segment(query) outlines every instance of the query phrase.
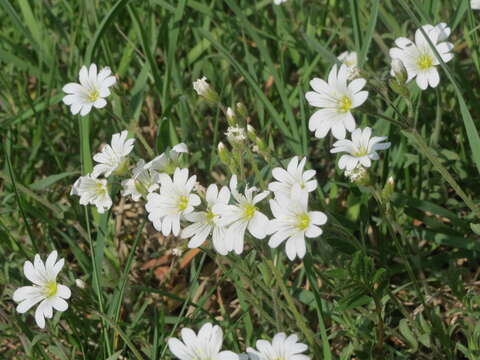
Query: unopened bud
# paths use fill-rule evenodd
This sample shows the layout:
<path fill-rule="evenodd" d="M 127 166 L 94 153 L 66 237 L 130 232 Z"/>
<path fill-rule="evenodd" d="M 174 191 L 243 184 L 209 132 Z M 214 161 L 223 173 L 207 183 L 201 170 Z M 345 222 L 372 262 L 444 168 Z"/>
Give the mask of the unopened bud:
<path fill-rule="evenodd" d="M 221 142 L 218 145 L 217 150 L 218 148 L 218 154 L 221 161 L 228 166 L 230 163 L 230 155 L 228 150 L 225 145 Z"/>
<path fill-rule="evenodd" d="M 391 175 L 387 180 L 387 181 L 382 191 L 382 196 L 384 200 L 389 200 L 392 194 L 393 194 L 395 182 L 394 183 L 394 179 Z"/>
<path fill-rule="evenodd" d="M 247 109 L 246 108 L 244 104 L 240 102 L 239 101 L 236 105 L 236 111 L 242 118 L 246 118 L 248 115 Z"/>
<path fill-rule="evenodd" d="M 227 121 L 229 125 L 230 126 L 235 126 L 237 122 L 235 113 L 231 107 L 228 107 L 226 111 L 226 115 Z"/>
<path fill-rule="evenodd" d="M 75 282 L 76 286 L 81 289 L 85 289 L 86 288 L 86 284 L 83 280 L 79 279 L 76 279 Z"/>
<path fill-rule="evenodd" d="M 391 75 L 395 77 L 400 84 L 404 84 L 406 82 L 407 78 L 407 72 L 403 62 L 398 59 L 392 59 L 391 66 Z"/>
<path fill-rule="evenodd" d="M 203 97 L 206 101 L 212 105 L 216 105 L 219 101 L 219 97 L 217 93 L 211 87 L 207 82 L 207 77 L 203 77 L 193 82 L 193 87 L 199 96 Z"/>

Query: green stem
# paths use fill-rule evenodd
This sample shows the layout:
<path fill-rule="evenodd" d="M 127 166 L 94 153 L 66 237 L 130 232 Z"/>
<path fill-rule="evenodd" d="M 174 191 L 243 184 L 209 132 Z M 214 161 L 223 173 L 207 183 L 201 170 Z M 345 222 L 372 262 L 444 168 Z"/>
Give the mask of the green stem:
<path fill-rule="evenodd" d="M 279 286 L 281 291 L 287 302 L 288 306 L 290 310 L 294 316 L 298 326 L 306 338 L 311 347 L 315 349 L 318 347 L 314 339 L 314 334 L 310 328 L 307 325 L 300 313 L 297 309 L 293 298 L 290 294 L 277 267 L 276 268 L 270 259 L 265 259 L 266 263 L 272 272 Z"/>

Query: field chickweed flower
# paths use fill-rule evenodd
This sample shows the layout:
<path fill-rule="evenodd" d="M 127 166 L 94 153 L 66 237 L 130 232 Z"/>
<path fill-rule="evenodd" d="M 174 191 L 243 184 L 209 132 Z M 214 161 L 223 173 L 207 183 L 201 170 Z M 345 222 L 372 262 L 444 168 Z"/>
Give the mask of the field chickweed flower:
<path fill-rule="evenodd" d="M 127 139 L 128 131 L 124 129 L 121 133 L 117 133 L 112 136 L 111 145 L 105 145 L 100 153 L 95 154 L 93 158 L 98 164 L 93 168 L 92 175 L 93 177 L 97 177 L 103 174 L 107 177 L 114 173 L 122 174 L 126 172 L 128 163 L 126 157 L 133 149 L 135 139 Z"/>
<path fill-rule="evenodd" d="M 158 231 L 161 231 L 164 236 L 168 236 L 172 232 L 176 237 L 180 232 L 180 221 L 181 217 L 192 212 L 195 206 L 200 205 L 200 199 L 198 195 L 191 193 L 196 183 L 196 176 L 188 177 L 188 169 L 183 169 L 177 168 L 173 175 L 173 180 L 168 174 L 160 174 L 160 194 L 156 193 L 152 193 L 148 194 L 145 208 L 149 213 L 148 217 Z"/>
<path fill-rule="evenodd" d="M 291 195 L 291 191 L 295 184 L 299 185 L 301 189 L 310 192 L 314 191 L 317 187 L 317 180 L 311 179 L 316 175 L 316 170 L 303 170 L 307 159 L 303 158 L 299 164 L 299 158 L 296 156 L 290 160 L 286 170 L 280 167 L 274 168 L 272 171 L 272 175 L 277 181 L 269 183 L 268 189 L 276 194 L 281 193 L 288 197 Z"/>
<path fill-rule="evenodd" d="M 275 219 L 270 220 L 268 227 L 268 233 L 273 234 L 269 241 L 268 245 L 272 248 L 278 247 L 282 242 L 286 240 L 286 254 L 292 262 L 297 255 L 301 259 L 305 256 L 306 250 L 305 237 L 312 238 L 320 236 L 323 232 L 319 226 L 325 224 L 327 220 L 327 216 L 322 212 L 318 211 L 308 211 L 308 193 L 304 191 L 297 185 L 295 185 L 290 196 L 285 196 L 282 194 L 276 195 L 275 199 L 270 201 L 270 206 Z"/>
<path fill-rule="evenodd" d="M 67 286 L 58 284 L 56 280 L 57 276 L 64 264 L 64 259 L 57 260 L 57 251 L 52 251 L 47 258 L 45 264 L 41 259 L 39 254 L 35 255 L 34 262 L 26 261 L 24 264 L 24 276 L 33 283 L 33 286 L 25 286 L 16 290 L 13 295 L 13 300 L 18 303 L 16 310 L 19 313 L 24 313 L 36 304 L 40 302 L 35 312 L 35 318 L 37 325 L 41 328 L 45 328 L 45 318 L 53 318 L 53 309 L 62 312 L 67 311 L 68 303 L 64 300 L 70 298 L 71 292 Z"/>
<path fill-rule="evenodd" d="M 223 330 L 217 325 L 214 326 L 210 323 L 206 323 L 199 329 L 198 336 L 191 328 L 183 328 L 181 331 L 182 341 L 176 338 L 170 338 L 168 341 L 168 345 L 171 352 L 180 360 L 239 360 L 239 356 L 230 351 L 220 351 L 223 343 Z"/>
<path fill-rule="evenodd" d="M 475 10 L 480 10 L 480 0 L 471 0 L 471 8 Z"/>
<path fill-rule="evenodd" d="M 145 168 L 157 171 L 157 172 L 162 173 L 172 174 L 178 166 L 178 162 L 180 155 L 184 153 L 188 153 L 188 149 L 187 145 L 183 143 L 179 143 L 169 150 L 156 157 L 145 165 Z"/>
<path fill-rule="evenodd" d="M 126 196 L 130 195 L 134 201 L 139 201 L 142 196 L 146 196 L 150 193 L 159 189 L 159 182 L 160 178 L 159 174 L 155 170 L 149 169 L 145 167 L 145 161 L 141 158 L 137 163 L 135 167 L 132 171 L 133 175 L 130 179 L 124 180 L 122 182 L 123 189 L 122 192 L 122 196 Z"/>
<path fill-rule="evenodd" d="M 107 210 L 112 206 L 112 201 L 109 194 L 108 184 L 106 179 L 98 179 L 90 175 L 79 177 L 74 184 L 70 193 L 70 195 L 75 195 L 80 196 L 80 204 L 85 206 L 89 204 L 95 205 L 99 213 L 103 213 Z"/>
<path fill-rule="evenodd" d="M 85 116 L 91 111 L 92 107 L 99 108 L 105 107 L 107 103 L 105 99 L 110 95 L 109 87 L 113 86 L 116 82 L 116 78 L 111 75 L 111 71 L 109 67 L 104 67 L 97 75 L 97 68 L 96 64 L 91 64 L 88 70 L 86 66 L 82 66 L 79 75 L 80 84 L 76 83 L 69 83 L 64 86 L 63 90 L 67 95 L 63 97 L 63 101 L 65 104 L 70 106 L 70 109 L 73 115 L 80 113 L 81 116 Z"/>
<path fill-rule="evenodd" d="M 398 38 L 394 41 L 397 47 L 390 49 L 390 55 L 392 59 L 397 59 L 403 62 L 408 74 L 408 82 L 416 77 L 416 82 L 420 89 L 425 90 L 430 86 L 434 89 L 439 83 L 441 78 L 436 67 L 440 64 L 436 56 L 427 39 L 420 28 L 415 32 L 415 42 L 403 37 Z M 441 23 L 435 26 L 425 24 L 422 28 L 441 57 L 444 62 L 450 61 L 453 57 L 451 51 L 453 48 L 453 44 L 446 41 L 450 34 L 451 30 L 445 23 Z"/>
<path fill-rule="evenodd" d="M 249 188 L 246 184 L 244 196 L 237 191 L 237 176 L 233 175 L 230 181 L 230 187 L 231 193 L 237 203 L 233 205 L 216 204 L 213 208 L 214 213 L 219 214 L 221 219 L 220 224 L 228 227 L 225 238 L 227 242 L 227 251 L 234 250 L 237 255 L 243 253 L 245 231 L 248 229 L 251 235 L 258 239 L 265 238 L 269 220 L 266 215 L 259 211 L 255 205 L 267 197 L 270 191 L 264 191 L 254 196 L 253 194 L 257 189 L 254 187 Z"/>
<path fill-rule="evenodd" d="M 370 126 L 363 129 L 356 129 L 352 134 L 352 140 L 340 140 L 334 143 L 330 153 L 346 152 L 350 154 L 341 155 L 338 165 L 340 169 L 345 169 L 349 171 L 353 170 L 358 164 L 365 167 L 371 167 L 371 160 L 378 160 L 379 156 L 377 150 L 387 150 L 392 144 L 388 142 L 386 143 L 382 142 L 388 138 L 386 137 L 371 137 L 372 132 Z"/>
<path fill-rule="evenodd" d="M 217 252 L 225 256 L 228 252 L 225 241 L 226 229 L 219 223 L 220 216 L 211 210 L 216 204 L 227 205 L 230 199 L 230 190 L 225 186 L 219 191 L 216 184 L 211 184 L 206 190 L 207 211 L 195 212 L 185 215 L 185 218 L 189 221 L 193 223 L 182 230 L 181 238 L 191 238 L 188 247 L 193 248 L 199 247 L 212 232 L 213 232 L 212 238 L 214 247 Z"/>
<path fill-rule="evenodd" d="M 348 70 L 348 78 L 349 80 L 353 80 L 358 77 L 359 73 L 358 62 L 357 57 L 357 53 L 353 51 L 352 52 L 346 51 L 338 55 L 337 59 L 347 66 Z"/>
<path fill-rule="evenodd" d="M 274 4 L 277 5 L 279 5 L 286 2 L 288 0 L 274 0 Z"/>
<path fill-rule="evenodd" d="M 317 138 L 324 138 L 330 130 L 335 138 L 340 139 L 344 139 L 346 135 L 346 130 L 353 131 L 356 126 L 351 110 L 360 106 L 365 102 L 368 96 L 368 91 L 361 91 L 366 84 L 366 80 L 361 78 L 353 80 L 347 85 L 348 73 L 348 68 L 345 64 L 341 65 L 339 71 L 335 63 L 330 72 L 328 78 L 328 83 L 318 77 L 309 82 L 314 91 L 306 92 L 306 98 L 310 105 L 321 109 L 316 111 L 310 118 L 309 123 L 309 130 L 314 131 Z"/>
<path fill-rule="evenodd" d="M 294 334 L 287 337 L 285 333 L 279 333 L 274 336 L 271 343 L 265 340 L 257 340 L 256 345 L 257 350 L 251 348 L 247 348 L 247 352 L 251 360 L 310 360 L 310 356 L 300 354 L 308 350 L 308 345 L 298 342 L 298 337 Z"/>

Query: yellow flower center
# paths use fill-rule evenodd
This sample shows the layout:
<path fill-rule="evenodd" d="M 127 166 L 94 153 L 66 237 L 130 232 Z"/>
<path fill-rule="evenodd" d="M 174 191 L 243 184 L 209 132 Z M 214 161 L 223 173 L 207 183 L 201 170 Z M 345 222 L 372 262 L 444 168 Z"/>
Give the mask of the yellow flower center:
<path fill-rule="evenodd" d="M 246 220 L 250 220 L 254 215 L 256 210 L 256 207 L 255 206 L 251 204 L 247 204 L 246 206 L 245 204 L 243 211 L 244 209 L 244 213 L 243 215 Z"/>
<path fill-rule="evenodd" d="M 188 206 L 189 200 L 187 196 L 181 196 L 179 197 L 178 206 L 178 210 L 181 212 L 185 210 Z"/>
<path fill-rule="evenodd" d="M 55 281 L 49 281 L 44 288 L 44 291 L 45 295 L 47 298 L 56 295 L 58 289 L 57 284 Z"/>
<path fill-rule="evenodd" d="M 101 182 L 98 182 L 96 185 L 96 194 L 99 196 L 103 196 L 105 195 L 107 190 Z"/>
<path fill-rule="evenodd" d="M 303 231 L 307 229 L 309 226 L 310 222 L 310 218 L 308 214 L 307 213 L 303 213 L 303 214 L 297 216 L 297 222 L 296 226 L 299 230 Z"/>
<path fill-rule="evenodd" d="M 433 63 L 433 60 L 431 56 L 427 54 L 422 54 L 417 60 L 417 66 L 422 70 L 426 70 L 432 67 Z"/>
<path fill-rule="evenodd" d="M 352 154 L 356 157 L 362 157 L 368 155 L 368 149 L 366 147 L 362 146 L 361 145 L 357 152 L 356 152 Z"/>
<path fill-rule="evenodd" d="M 339 111 L 344 113 L 349 112 L 352 107 L 352 102 L 349 96 L 344 96 L 339 100 L 338 105 L 338 109 Z"/>
<path fill-rule="evenodd" d="M 216 215 L 211 209 L 208 209 L 206 216 L 206 220 L 208 224 L 212 224 L 214 219 Z"/>
<path fill-rule="evenodd" d="M 99 99 L 100 95 L 98 90 L 94 89 L 96 90 L 93 90 L 89 93 L 88 98 L 90 102 L 94 102 Z"/>

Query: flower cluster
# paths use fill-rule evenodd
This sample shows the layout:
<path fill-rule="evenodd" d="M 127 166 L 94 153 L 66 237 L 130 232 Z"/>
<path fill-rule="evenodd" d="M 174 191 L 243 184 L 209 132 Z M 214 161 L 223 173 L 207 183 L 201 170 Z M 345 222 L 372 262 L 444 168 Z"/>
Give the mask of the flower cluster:
<path fill-rule="evenodd" d="M 182 360 L 249 360 L 309 360 L 311 357 L 301 354 L 308 350 L 308 345 L 298 342 L 298 338 L 295 334 L 288 336 L 284 333 L 279 333 L 274 336 L 272 342 L 265 340 L 259 340 L 255 343 L 257 349 L 247 348 L 246 353 L 240 354 L 236 354 L 231 351 L 221 351 L 223 343 L 223 330 L 217 325 L 209 323 L 202 325 L 197 335 L 191 328 L 182 328 L 181 333 L 182 340 L 175 338 L 168 339 L 168 346 L 173 355 Z"/>

